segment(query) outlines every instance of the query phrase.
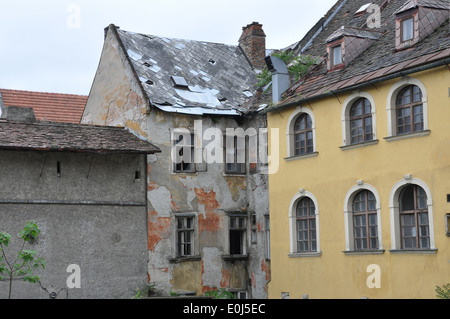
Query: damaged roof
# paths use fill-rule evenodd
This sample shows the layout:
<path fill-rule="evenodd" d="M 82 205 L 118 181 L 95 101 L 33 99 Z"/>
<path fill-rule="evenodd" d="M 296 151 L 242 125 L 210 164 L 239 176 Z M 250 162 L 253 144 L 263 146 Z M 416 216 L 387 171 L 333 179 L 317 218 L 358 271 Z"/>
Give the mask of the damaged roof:
<path fill-rule="evenodd" d="M 303 39 L 290 47 L 296 54 L 311 55 L 318 58 L 321 63 L 314 68 L 308 75 L 292 85 L 283 95 L 284 99 L 279 104 L 268 107 L 268 111 L 295 104 L 321 97 L 355 89 L 357 86 L 372 84 L 389 76 L 395 76 L 399 77 L 401 73 L 416 70 L 420 67 L 448 61 L 450 54 L 450 47 L 449 24 L 448 20 L 426 37 L 409 48 L 402 50 L 396 50 L 396 12 L 417 6 L 430 7 L 439 10 L 450 10 L 450 0 L 401 0 L 397 1 L 389 0 L 383 0 L 371 1 L 380 7 L 380 27 L 369 28 L 366 23 L 373 12 L 366 11 L 368 0 L 339 0 L 327 13 L 307 34 Z M 363 52 L 342 69 L 328 71 L 327 64 L 328 57 L 327 50 L 327 42 L 340 36 L 358 36 L 354 30 L 361 35 L 369 36 L 369 32 L 378 38 Z M 426 16 L 420 23 L 426 24 L 430 22 Z M 265 101 L 255 101 L 257 105 Z"/>
<path fill-rule="evenodd" d="M 164 111 L 200 115 L 206 114 L 227 115 L 239 115 L 247 111 L 243 105 L 256 94 L 256 73 L 243 51 L 238 45 L 228 45 L 224 44 L 162 37 L 131 32 L 122 30 L 112 25 L 109 27 L 117 31 L 118 36 L 142 86 L 152 105 Z"/>
<path fill-rule="evenodd" d="M 133 134 L 125 128 L 75 124 L 35 122 L 37 123 L 14 122 L 0 119 L 0 149 L 9 150 L 61 151 L 92 153 L 118 153 L 123 154 L 128 153 L 147 154 L 151 154 L 160 152 L 159 148 Z"/>
<path fill-rule="evenodd" d="M 33 110 L 37 120 L 42 121 L 60 122 L 67 123 L 72 123 L 76 124 L 80 123 L 81 119 L 88 97 L 89 96 L 67 94 L 51 93 L 35 92 L 18 90 L 0 89 L 0 104 L 3 102 L 4 107 L 31 107 Z"/>

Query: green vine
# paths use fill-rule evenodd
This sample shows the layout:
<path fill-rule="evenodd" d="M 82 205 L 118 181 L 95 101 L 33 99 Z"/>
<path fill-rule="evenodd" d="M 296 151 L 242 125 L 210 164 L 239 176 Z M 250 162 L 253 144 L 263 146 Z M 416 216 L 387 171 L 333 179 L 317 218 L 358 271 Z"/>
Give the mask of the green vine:
<path fill-rule="evenodd" d="M 289 73 L 293 76 L 295 81 L 297 81 L 308 73 L 313 65 L 317 64 L 319 58 L 315 58 L 310 55 L 295 56 L 294 51 L 276 51 L 271 55 L 279 58 L 287 65 Z M 265 67 L 262 71 L 257 77 L 259 82 L 258 83 L 259 86 L 265 86 L 269 84 L 272 80 L 272 75 L 270 71 Z"/>

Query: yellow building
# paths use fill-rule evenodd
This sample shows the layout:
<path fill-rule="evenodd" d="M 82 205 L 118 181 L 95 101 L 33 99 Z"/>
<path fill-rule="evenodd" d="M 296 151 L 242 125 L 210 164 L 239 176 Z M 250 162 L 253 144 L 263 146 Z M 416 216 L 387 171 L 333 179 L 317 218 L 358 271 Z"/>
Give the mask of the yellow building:
<path fill-rule="evenodd" d="M 318 63 L 309 75 L 291 86 L 268 110 L 268 129 L 271 140 L 269 154 L 280 162 L 277 171 L 269 176 L 271 232 L 271 281 L 269 285 L 269 298 L 436 298 L 435 288 L 450 282 L 450 239 L 449 235 L 450 191 L 450 73 L 449 1 L 375 1 L 371 6 L 363 6 L 366 1 L 338 1 L 322 20 L 322 30 L 314 29 L 292 49 L 298 54 L 310 54 L 317 57 Z"/>

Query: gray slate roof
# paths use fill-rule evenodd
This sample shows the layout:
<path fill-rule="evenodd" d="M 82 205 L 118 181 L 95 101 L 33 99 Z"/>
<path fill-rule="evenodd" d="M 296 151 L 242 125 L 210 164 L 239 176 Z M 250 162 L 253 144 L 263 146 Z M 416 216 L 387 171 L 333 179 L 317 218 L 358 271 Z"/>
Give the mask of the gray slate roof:
<path fill-rule="evenodd" d="M 160 152 L 159 148 L 146 141 L 139 138 L 124 128 L 116 127 L 96 126 L 76 124 L 71 124 L 40 122 L 32 123 L 7 121 L 2 119 L 0 122 L 0 149 L 13 150 L 57 151 L 79 152 L 90 153 L 130 153 L 151 154 Z"/>
<path fill-rule="evenodd" d="M 126 52 L 146 93 L 152 104 L 165 111 L 200 115 L 205 114 L 238 115 L 247 111 L 242 106 L 246 101 L 254 96 L 257 81 L 255 72 L 239 46 L 189 40 L 169 38 L 142 34 L 116 29 Z"/>

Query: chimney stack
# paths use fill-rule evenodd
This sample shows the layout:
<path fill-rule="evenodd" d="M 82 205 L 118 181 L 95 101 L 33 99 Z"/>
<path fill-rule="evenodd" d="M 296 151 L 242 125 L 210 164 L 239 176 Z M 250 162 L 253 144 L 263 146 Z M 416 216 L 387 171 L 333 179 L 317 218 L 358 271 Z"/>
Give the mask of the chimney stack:
<path fill-rule="evenodd" d="M 239 40 L 239 44 L 248 58 L 252 64 L 254 68 L 262 70 L 265 66 L 266 49 L 265 38 L 266 36 L 262 28 L 262 25 L 257 22 L 253 22 L 253 23 L 243 27 L 243 31 L 241 36 Z"/>

